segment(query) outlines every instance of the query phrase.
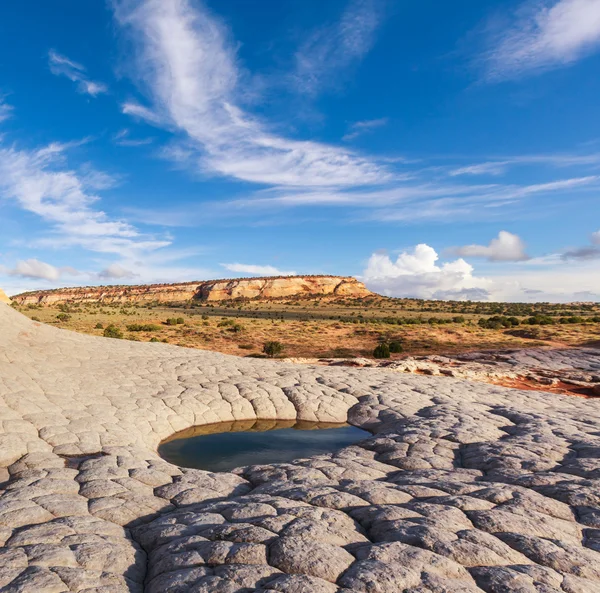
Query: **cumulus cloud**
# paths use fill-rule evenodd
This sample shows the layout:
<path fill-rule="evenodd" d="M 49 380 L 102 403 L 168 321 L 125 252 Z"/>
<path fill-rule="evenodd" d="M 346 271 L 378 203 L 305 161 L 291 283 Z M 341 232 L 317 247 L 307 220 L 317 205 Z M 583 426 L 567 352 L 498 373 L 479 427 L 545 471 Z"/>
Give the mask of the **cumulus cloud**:
<path fill-rule="evenodd" d="M 226 269 L 234 273 L 251 274 L 257 276 L 291 276 L 296 275 L 296 271 L 284 271 L 269 265 L 258 265 L 235 263 L 230 263 L 228 264 L 220 264 Z"/>
<path fill-rule="evenodd" d="M 39 279 L 51 281 L 55 281 L 64 275 L 78 275 L 79 273 L 74 269 L 70 267 L 63 267 L 59 268 L 45 262 L 32 258 L 33 259 L 22 260 L 18 261 L 14 269 L 7 270 L 8 275 L 13 276 L 30 279 Z"/>
<path fill-rule="evenodd" d="M 295 55 L 296 67 L 293 78 L 296 87 L 300 92 L 313 95 L 324 89 L 335 87 L 339 80 L 349 69 L 360 61 L 371 49 L 374 44 L 377 30 L 383 20 L 383 2 L 379 0 L 350 0 L 340 20 L 332 25 L 321 27 L 311 33 Z"/>
<path fill-rule="evenodd" d="M 485 258 L 489 261 L 500 262 L 505 261 L 522 261 L 530 259 L 525 250 L 525 244 L 519 236 L 506 231 L 500 231 L 498 237 L 492 239 L 488 246 L 473 244 L 452 249 L 452 252 L 462 257 L 476 257 Z"/>
<path fill-rule="evenodd" d="M 342 137 L 342 140 L 349 141 L 354 139 L 366 133 L 373 131 L 373 130 L 387 125 L 389 118 L 380 118 L 378 119 L 366 120 L 355 122 L 349 126 L 348 132 Z"/>
<path fill-rule="evenodd" d="M 293 140 L 271 133 L 263 122 L 239 108 L 241 93 L 237 86 L 239 76 L 234 47 L 224 26 L 200 3 L 192 3 L 188 0 L 134 2 L 126 0 L 113 0 L 117 22 L 132 34 L 138 57 L 137 65 L 132 70 L 148 93 L 152 104 L 148 108 L 132 101 L 123 105 L 123 111 L 165 128 L 183 132 L 196 151 L 201 170 L 251 182 L 274 185 L 340 187 L 381 182 L 390 178 L 388 171 L 377 163 L 345 149 L 311 141 Z"/>
<path fill-rule="evenodd" d="M 520 8 L 513 22 L 508 28 L 493 35 L 492 48 L 484 57 L 487 76 L 491 79 L 502 79 L 513 78 L 529 72 L 534 73 L 570 64 L 597 50 L 600 46 L 600 2 L 596 0 L 528 0 Z"/>
<path fill-rule="evenodd" d="M 77 91 L 83 94 L 87 94 L 93 97 L 108 91 L 107 86 L 102 83 L 90 80 L 87 76 L 85 67 L 78 63 L 71 60 L 65 56 L 60 54 L 53 50 L 51 50 L 48 55 L 50 71 L 57 76 L 64 76 L 76 83 Z"/>
<path fill-rule="evenodd" d="M 488 279 L 474 276 L 474 268 L 461 258 L 438 265 L 439 256 L 433 248 L 425 244 L 419 244 L 411 251 L 403 251 L 394 262 L 387 253 L 373 253 L 361 277 L 368 287 L 375 292 L 389 296 L 461 300 L 488 300 L 491 283 Z"/>
<path fill-rule="evenodd" d="M 139 275 L 125 268 L 117 263 L 109 265 L 109 266 L 98 273 L 98 277 L 102 279 L 133 279 Z"/>

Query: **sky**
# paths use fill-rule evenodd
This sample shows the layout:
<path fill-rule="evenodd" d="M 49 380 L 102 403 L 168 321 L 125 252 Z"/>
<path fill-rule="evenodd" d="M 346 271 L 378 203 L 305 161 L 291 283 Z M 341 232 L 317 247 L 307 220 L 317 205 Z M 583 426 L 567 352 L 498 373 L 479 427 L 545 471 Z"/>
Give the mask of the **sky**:
<path fill-rule="evenodd" d="M 600 0 L 458 0 L 454 2 L 390 0 L 93 0 L 21 0 L 0 6 L 0 285 L 8 294 L 66 286 L 176 282 L 261 275 L 324 274 L 357 276 L 373 290 L 389 296 L 466 300 L 539 301 L 600 301 Z"/>

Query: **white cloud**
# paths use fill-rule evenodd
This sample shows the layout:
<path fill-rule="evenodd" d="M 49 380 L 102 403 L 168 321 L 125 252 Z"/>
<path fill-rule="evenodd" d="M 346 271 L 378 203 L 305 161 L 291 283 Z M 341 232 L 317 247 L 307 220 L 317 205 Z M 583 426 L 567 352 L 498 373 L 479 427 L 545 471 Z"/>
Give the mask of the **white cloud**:
<path fill-rule="evenodd" d="M 452 252 L 462 257 L 482 257 L 494 262 L 511 261 L 522 261 L 530 259 L 525 250 L 525 244 L 519 236 L 506 231 L 500 231 L 498 237 L 491 240 L 490 244 L 486 246 L 473 244 L 452 249 Z"/>
<path fill-rule="evenodd" d="M 371 290 L 387 296 L 450 300 L 480 300 L 522 302 L 546 302 L 600 301 L 600 276 L 597 272 L 597 263 L 590 261 L 565 261 L 559 254 L 496 267 L 484 277 L 477 275 L 473 267 L 461 259 L 438 264 L 439 257 L 436 251 L 428 245 L 422 244 L 409 251 L 404 251 L 394 262 L 386 253 L 373 253 L 361 278 Z"/>
<path fill-rule="evenodd" d="M 13 107 L 5 102 L 3 97 L 0 95 L 0 123 L 8 119 L 12 116 Z"/>
<path fill-rule="evenodd" d="M 593 233 L 592 234 L 592 243 L 596 245 L 600 245 L 600 230 Z"/>
<path fill-rule="evenodd" d="M 503 79 L 514 78 L 529 72 L 534 73 L 570 64 L 600 48 L 600 0 L 528 0 L 521 7 L 513 24 L 494 37 L 492 49 L 484 57 L 488 77 L 492 79 Z"/>
<path fill-rule="evenodd" d="M 380 127 L 386 126 L 389 120 L 388 118 L 380 118 L 378 119 L 366 120 L 355 122 L 349 126 L 349 130 L 341 139 L 345 141 L 349 141 Z"/>
<path fill-rule="evenodd" d="M 226 269 L 235 273 L 250 274 L 258 276 L 292 276 L 296 275 L 296 271 L 283 271 L 273 266 L 267 265 L 257 265 L 234 263 L 229 264 L 220 264 Z"/>
<path fill-rule="evenodd" d="M 60 76 L 64 76 L 76 83 L 78 92 L 89 95 L 93 97 L 108 91 L 107 86 L 102 83 L 90 80 L 87 76 L 85 67 L 78 63 L 71 60 L 65 56 L 60 54 L 51 49 L 48 55 L 50 71 L 55 75 Z"/>
<path fill-rule="evenodd" d="M 114 0 L 115 15 L 119 24 L 130 29 L 137 47 L 138 62 L 134 71 L 148 91 L 153 104 L 151 109 L 130 101 L 123 106 L 123 111 L 167 128 L 183 131 L 197 149 L 201 170 L 251 182 L 276 185 L 340 187 L 381 182 L 391 178 L 389 172 L 376 162 L 359 156 L 348 150 L 315 142 L 291 140 L 271 133 L 262 122 L 241 110 L 236 104 L 241 93 L 236 88 L 239 76 L 234 49 L 223 26 L 199 3 L 192 4 L 187 0 L 162 1 L 152 0 L 135 5 L 130 2 Z"/>
<path fill-rule="evenodd" d="M 98 273 L 98 277 L 102 279 L 132 279 L 138 276 L 138 275 L 117 263 L 113 263 Z"/>
<path fill-rule="evenodd" d="M 99 186 L 104 187 L 112 179 L 88 167 L 82 176 L 64 167 L 65 152 L 70 146 L 56 143 L 34 151 L 18 150 L 14 147 L 6 148 L 0 144 L 0 199 L 11 200 L 23 209 L 37 215 L 52 226 L 53 234 L 48 237 L 41 237 L 29 240 L 31 245 L 50 247 L 81 247 L 99 252 L 132 253 L 157 249 L 169 245 L 171 241 L 163 241 L 141 235 L 136 228 L 124 221 L 111 219 L 106 213 L 94 207 L 100 198 L 90 191 Z"/>
<path fill-rule="evenodd" d="M 450 176 L 473 175 L 500 175 L 504 173 L 509 162 L 505 161 L 500 161 L 496 162 L 489 162 L 466 166 L 454 169 L 455 170 L 450 171 Z"/>
<path fill-rule="evenodd" d="M 329 26 L 320 27 L 311 34 L 296 54 L 296 68 L 293 78 L 295 87 L 301 92 L 312 95 L 326 88 L 334 87 L 346 71 L 361 60 L 371 49 L 375 41 L 375 34 L 381 23 L 383 15 L 381 0 L 350 0 L 339 22 Z"/>
<path fill-rule="evenodd" d="M 76 270 L 70 267 L 64 267 L 58 268 L 45 262 L 33 258 L 25 260 L 19 260 L 14 269 L 4 270 L 8 275 L 37 280 L 40 279 L 51 281 L 55 281 L 64 275 L 68 275 L 75 276 L 80 274 Z"/>
<path fill-rule="evenodd" d="M 462 259 L 455 260 L 438 265 L 439 256 L 433 248 L 425 244 L 419 244 L 411 251 L 402 252 L 394 262 L 386 253 L 373 253 L 361 277 L 369 289 L 387 296 L 401 296 L 430 299 L 477 300 L 488 300 L 491 281 L 473 275 L 474 268 Z"/>
<path fill-rule="evenodd" d="M 119 146 L 130 147 L 135 147 L 147 145 L 153 143 L 153 138 L 132 138 L 130 135 L 130 129 L 122 129 L 113 136 L 113 140 L 115 144 Z"/>

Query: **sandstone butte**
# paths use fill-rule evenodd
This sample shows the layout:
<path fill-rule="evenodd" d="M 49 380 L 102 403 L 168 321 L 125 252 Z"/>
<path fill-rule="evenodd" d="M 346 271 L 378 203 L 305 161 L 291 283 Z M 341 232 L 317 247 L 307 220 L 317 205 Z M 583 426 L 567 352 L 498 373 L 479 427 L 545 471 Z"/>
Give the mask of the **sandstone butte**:
<path fill-rule="evenodd" d="M 0 592 L 5 593 L 572 593 L 600 592 L 600 401 L 502 387 L 455 378 L 397 374 L 383 369 L 322 367 L 234 357 L 162 344 L 132 342 L 77 334 L 32 321 L 5 304 L 0 304 Z M 347 421 L 370 431 L 373 436 L 341 450 L 284 464 L 250 466 L 230 472 L 214 473 L 177 467 L 159 458 L 156 446 L 167 437 L 197 424 L 260 420 Z M 600 375 L 600 350 L 574 350 L 569 361 L 591 374 Z"/>
<path fill-rule="evenodd" d="M 2 289 L 0 289 L 0 302 L 8 304 L 12 303 L 11 302 L 11 301 Z"/>
<path fill-rule="evenodd" d="M 24 293 L 13 297 L 13 301 L 21 305 L 38 304 L 46 305 L 68 303 L 91 302 L 121 303 L 130 302 L 176 302 L 193 300 L 208 301 L 224 301 L 237 299 L 276 298 L 306 295 L 329 295 L 359 297 L 368 296 L 372 294 L 361 282 L 352 277 L 320 276 L 242 278 L 171 284 L 162 284 L 131 286 L 109 286 L 59 289 Z"/>

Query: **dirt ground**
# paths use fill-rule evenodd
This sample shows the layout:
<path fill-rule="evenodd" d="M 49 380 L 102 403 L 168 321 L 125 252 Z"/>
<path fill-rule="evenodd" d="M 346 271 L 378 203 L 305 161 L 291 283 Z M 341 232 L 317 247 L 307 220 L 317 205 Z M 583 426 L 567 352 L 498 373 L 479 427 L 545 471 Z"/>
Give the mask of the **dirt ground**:
<path fill-rule="evenodd" d="M 36 320 L 79 332 L 102 336 L 106 327 L 113 324 L 121 331 L 124 339 L 144 341 L 158 340 L 181 346 L 208 350 L 241 356 L 261 356 L 264 342 L 277 341 L 283 344 L 282 357 L 314 358 L 372 357 L 374 348 L 382 341 L 399 341 L 403 347 L 403 352 L 392 356 L 447 354 L 488 349 L 540 347 L 600 346 L 600 323 L 557 323 L 560 315 L 584 315 L 584 321 L 599 313 L 596 306 L 566 306 L 544 305 L 516 307 L 511 305 L 402 300 L 379 297 L 375 299 L 314 299 L 235 303 L 223 303 L 218 305 L 130 306 L 93 304 L 53 307 L 18 307 L 24 314 Z M 479 319 L 498 313 L 507 314 L 524 313 L 518 318 L 523 322 L 531 312 L 549 312 L 557 318 L 553 325 L 522 325 L 511 329 L 485 329 L 478 325 Z M 135 324 L 156 326 L 149 331 L 130 331 L 127 327 Z M 184 323 L 167 325 L 168 318 L 182 318 Z M 408 324 L 415 319 L 421 322 L 416 325 Z M 401 324 L 393 323 L 398 318 L 403 320 Z"/>

